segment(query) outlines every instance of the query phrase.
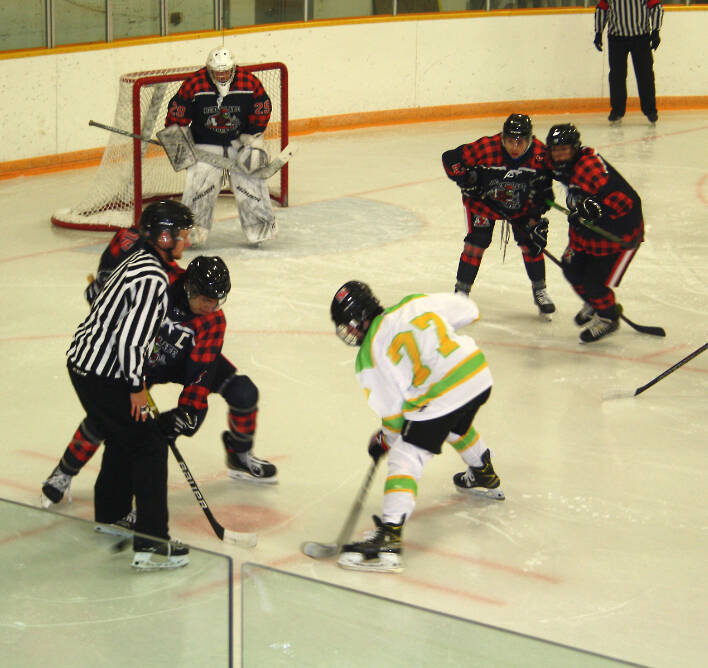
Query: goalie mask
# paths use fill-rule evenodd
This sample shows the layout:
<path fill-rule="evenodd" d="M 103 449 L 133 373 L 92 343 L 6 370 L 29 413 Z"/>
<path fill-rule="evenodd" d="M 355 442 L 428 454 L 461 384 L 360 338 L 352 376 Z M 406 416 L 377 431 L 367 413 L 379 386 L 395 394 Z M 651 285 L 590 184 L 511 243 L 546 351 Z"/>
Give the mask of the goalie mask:
<path fill-rule="evenodd" d="M 235 63 L 231 51 L 223 46 L 214 48 L 210 51 L 206 63 L 207 70 L 212 82 L 220 88 L 225 86 L 227 90 L 235 76 Z"/>
<path fill-rule="evenodd" d="M 217 256 L 199 256 L 190 262 L 185 273 L 185 290 L 187 297 L 190 301 L 199 297 L 205 298 L 214 302 L 214 310 L 220 308 L 226 300 L 231 288 L 230 276 L 228 268 L 223 260 Z"/>
<path fill-rule="evenodd" d="M 554 168 L 559 169 L 567 168 L 573 164 L 578 155 L 579 150 L 581 146 L 580 137 L 580 133 L 574 125 L 570 123 L 558 124 L 551 127 L 546 138 L 546 144 L 548 148 Z M 566 147 L 570 149 L 566 151 L 553 151 L 554 147 Z"/>
<path fill-rule="evenodd" d="M 181 230 L 190 230 L 193 226 L 193 216 L 191 211 L 185 204 L 172 200 L 164 200 L 151 203 L 143 210 L 138 225 L 140 235 L 161 250 L 167 251 L 170 256 L 177 243 Z"/>
<path fill-rule="evenodd" d="M 348 345 L 356 346 L 361 344 L 369 328 L 371 322 L 375 317 L 383 312 L 383 308 L 367 284 L 357 281 L 349 281 L 339 288 L 332 301 L 330 312 L 337 336 Z"/>

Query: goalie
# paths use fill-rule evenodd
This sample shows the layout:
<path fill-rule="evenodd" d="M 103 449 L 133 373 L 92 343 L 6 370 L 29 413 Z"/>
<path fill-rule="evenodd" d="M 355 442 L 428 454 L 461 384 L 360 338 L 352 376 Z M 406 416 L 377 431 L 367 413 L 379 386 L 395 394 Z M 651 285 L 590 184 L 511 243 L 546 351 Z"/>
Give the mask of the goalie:
<path fill-rule="evenodd" d="M 178 125 L 188 127 L 196 147 L 202 151 L 233 160 L 238 168 L 227 171 L 235 198 L 243 230 L 249 243 L 257 243 L 274 238 L 277 233 L 277 226 L 270 199 L 267 181 L 250 174 L 268 164 L 269 159 L 263 136 L 271 115 L 271 102 L 261 82 L 252 74 L 236 66 L 230 50 L 222 46 L 211 49 L 205 66 L 186 79 L 170 101 L 165 126 Z M 200 160 L 188 168 L 182 202 L 192 210 L 195 222 L 191 239 L 193 246 L 203 245 L 206 241 L 213 223 L 214 209 L 221 186 L 223 170 L 219 167 Z"/>

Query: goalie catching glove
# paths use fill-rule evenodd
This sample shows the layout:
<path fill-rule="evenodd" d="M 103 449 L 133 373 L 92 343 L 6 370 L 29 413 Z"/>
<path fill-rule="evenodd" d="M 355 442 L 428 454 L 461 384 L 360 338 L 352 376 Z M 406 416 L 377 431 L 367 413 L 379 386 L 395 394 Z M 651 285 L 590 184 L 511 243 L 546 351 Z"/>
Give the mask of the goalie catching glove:
<path fill-rule="evenodd" d="M 391 449 L 387 442 L 384 434 L 382 430 L 378 430 L 371 438 L 368 447 L 368 453 L 375 462 L 378 462 L 379 458 L 387 453 Z"/>
<path fill-rule="evenodd" d="M 178 436 L 183 435 L 190 436 L 194 434 L 197 428 L 197 420 L 188 410 L 183 407 L 179 406 L 176 408 L 161 414 L 157 417 L 158 426 L 162 432 L 166 435 L 169 440 L 175 440 Z"/>

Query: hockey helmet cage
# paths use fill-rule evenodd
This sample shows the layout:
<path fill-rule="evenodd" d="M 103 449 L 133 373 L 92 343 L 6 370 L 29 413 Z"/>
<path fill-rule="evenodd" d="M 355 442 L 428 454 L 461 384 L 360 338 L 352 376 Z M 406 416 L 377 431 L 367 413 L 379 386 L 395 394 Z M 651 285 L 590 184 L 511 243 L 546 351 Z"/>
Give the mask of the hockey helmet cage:
<path fill-rule="evenodd" d="M 331 318 L 334 323 L 337 336 L 349 345 L 360 345 L 367 331 L 372 319 L 383 312 L 383 308 L 369 286 L 361 281 L 349 281 L 338 289 L 332 301 L 330 310 Z"/>
<path fill-rule="evenodd" d="M 189 299 L 198 295 L 217 300 L 223 304 L 231 288 L 230 276 L 228 268 L 223 260 L 217 256 L 198 256 L 189 263 L 185 273 L 185 290 Z"/>
<path fill-rule="evenodd" d="M 580 134 L 575 125 L 571 123 L 553 125 L 549 131 L 546 140 L 546 144 L 549 150 L 555 146 L 561 146 L 568 145 L 573 148 L 573 155 L 569 160 L 557 161 L 552 160 L 554 167 L 559 168 L 567 167 L 573 163 L 578 156 L 578 152 L 581 146 Z"/>
<path fill-rule="evenodd" d="M 533 134 L 532 122 L 528 115 L 514 113 L 509 115 L 509 116 L 504 123 L 502 131 L 502 137 L 525 138 L 530 142 Z"/>
<path fill-rule="evenodd" d="M 138 223 L 138 229 L 141 236 L 163 249 L 172 249 L 181 230 L 191 229 L 194 223 L 192 211 L 185 205 L 174 200 L 164 200 L 151 203 L 144 209 Z"/>
<path fill-rule="evenodd" d="M 235 73 L 235 63 L 231 51 L 222 45 L 214 48 L 209 52 L 206 63 L 207 70 L 213 83 L 223 85 L 230 84 L 233 80 Z"/>

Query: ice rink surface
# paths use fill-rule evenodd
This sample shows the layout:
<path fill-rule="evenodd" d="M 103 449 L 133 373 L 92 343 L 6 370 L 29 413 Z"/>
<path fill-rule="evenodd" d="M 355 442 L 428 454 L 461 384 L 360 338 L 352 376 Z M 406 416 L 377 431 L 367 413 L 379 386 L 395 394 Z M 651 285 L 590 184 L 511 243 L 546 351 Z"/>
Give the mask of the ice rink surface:
<path fill-rule="evenodd" d="M 665 327 L 667 338 L 643 336 L 624 324 L 617 333 L 595 344 L 580 345 L 573 317 L 581 305 L 557 267 L 546 261 L 548 289 L 558 308 L 552 323 L 539 319 L 518 250 L 512 240 L 503 259 L 498 225 L 472 292 L 483 318 L 467 330 L 486 354 L 496 385 L 474 424 L 492 449 L 507 500 L 502 502 L 463 497 L 452 487 L 451 476 L 465 467 L 450 447 L 429 464 L 420 483 L 417 509 L 404 530 L 406 570 L 398 576 L 340 570 L 333 560 L 313 561 L 298 551 L 302 540 L 334 541 L 369 465 L 365 446 L 378 424 L 354 378 L 355 349 L 344 346 L 333 333 L 328 307 L 336 288 L 351 278 L 368 282 L 386 306 L 411 293 L 451 291 L 465 232 L 459 190 L 442 173 L 441 152 L 501 129 L 502 118 L 404 125 L 298 137 L 299 150 L 291 162 L 291 208 L 278 210 L 280 238 L 257 249 L 247 246 L 230 199 L 220 200 L 214 229 L 204 253 L 221 255 L 230 266 L 233 288 L 224 309 L 228 325 L 224 353 L 259 386 L 261 397 L 256 453 L 278 465 L 280 484 L 265 488 L 227 479 L 220 433 L 225 428 L 226 406 L 219 395 L 210 400 L 210 415 L 197 435 L 178 444 L 220 522 L 230 529 L 258 532 L 260 545 L 250 551 L 221 544 L 214 536 L 174 460 L 170 464 L 171 533 L 188 543 L 233 556 L 237 569 L 246 560 L 650 666 L 704 666 L 708 655 L 708 532 L 706 487 L 708 353 L 698 357 L 635 399 L 603 400 L 608 391 L 634 390 L 699 347 L 708 339 L 708 164 L 705 151 L 708 129 L 705 112 L 663 112 L 655 128 L 638 113 L 628 113 L 620 127 L 609 127 L 604 114 L 534 116 L 535 134 L 543 140 L 552 123 L 575 121 L 586 144 L 594 147 L 625 176 L 642 197 L 647 236 L 617 293 L 628 317 L 638 323 Z M 111 234 L 58 229 L 49 224 L 52 211 L 76 203 L 91 184 L 93 168 L 0 181 L 2 245 L 0 253 L 3 316 L 0 332 L 4 377 L 0 397 L 3 421 L 1 497 L 32 504 L 83 415 L 66 374 L 64 353 L 75 328 L 87 313 L 82 290 Z M 97 456 L 72 483 L 73 503 L 56 507 L 65 513 L 91 519 Z M 381 466 L 357 528 L 357 535 L 371 526 L 370 514 L 379 512 L 385 472 Z M 550 211 L 549 252 L 561 256 L 568 236 L 564 215 Z M 165 387 L 154 393 L 163 410 L 173 407 L 179 387 Z M 396 643 L 395 618 L 386 631 Z"/>

